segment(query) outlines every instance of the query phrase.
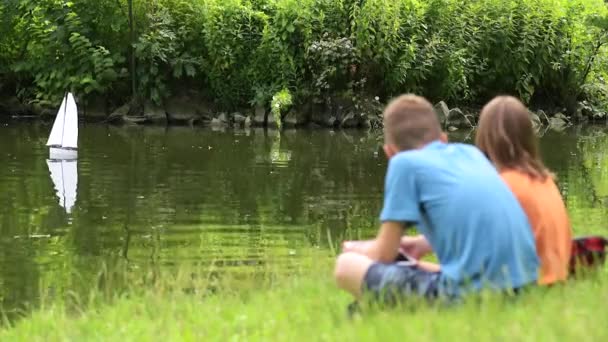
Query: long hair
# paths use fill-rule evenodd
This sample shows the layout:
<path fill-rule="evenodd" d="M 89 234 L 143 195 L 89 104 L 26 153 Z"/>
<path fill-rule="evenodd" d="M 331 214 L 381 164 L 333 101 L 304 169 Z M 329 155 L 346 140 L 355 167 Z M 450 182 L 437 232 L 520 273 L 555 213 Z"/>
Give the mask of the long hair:
<path fill-rule="evenodd" d="M 488 103 L 482 110 L 476 135 L 476 144 L 488 157 L 495 165 L 499 171 L 510 169 L 521 171 L 534 179 L 543 181 L 549 177 L 553 177 L 552 173 L 546 168 L 541 159 L 538 146 L 538 139 L 535 134 L 528 110 L 518 99 L 510 96 L 499 96 Z"/>

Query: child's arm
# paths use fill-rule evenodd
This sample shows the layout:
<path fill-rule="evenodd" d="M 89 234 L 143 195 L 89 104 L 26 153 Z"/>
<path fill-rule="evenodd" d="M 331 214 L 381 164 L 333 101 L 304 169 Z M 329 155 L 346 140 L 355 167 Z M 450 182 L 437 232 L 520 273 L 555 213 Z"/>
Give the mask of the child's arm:
<path fill-rule="evenodd" d="M 382 224 L 380 231 L 376 239 L 367 241 L 349 242 L 345 242 L 343 246 L 345 252 L 353 252 L 364 255 L 375 261 L 384 262 L 393 262 L 397 256 L 401 241 L 401 237 L 404 227 L 401 223 L 388 221 Z"/>

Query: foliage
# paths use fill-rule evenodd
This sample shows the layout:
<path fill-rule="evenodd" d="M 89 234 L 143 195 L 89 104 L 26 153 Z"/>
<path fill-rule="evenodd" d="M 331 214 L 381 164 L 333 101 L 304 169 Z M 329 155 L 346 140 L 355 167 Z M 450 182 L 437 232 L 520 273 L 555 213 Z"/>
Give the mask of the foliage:
<path fill-rule="evenodd" d="M 296 104 L 312 100 L 327 104 L 334 98 L 357 96 L 389 98 L 403 92 L 416 92 L 435 100 L 458 104 L 480 104 L 500 93 L 514 94 L 531 104 L 566 107 L 573 114 L 578 102 L 585 101 L 604 111 L 608 108 L 606 89 L 601 84 L 608 76 L 608 10 L 602 0 L 427 0 L 194 0 L 158 0 L 153 2 L 134 0 L 135 40 L 130 42 L 125 0 L 41 0 L 6 0 L 0 7 L 0 91 L 7 94 L 17 93 L 25 100 L 52 101 L 69 89 L 85 97 L 92 93 L 125 99 L 131 78 L 136 80 L 137 96 L 160 103 L 183 87 L 197 88 L 225 109 L 238 109 L 250 103 L 269 108 L 272 95 L 284 88 L 291 89 Z M 134 49 L 136 69 L 130 76 L 127 62 L 131 45 Z"/>
<path fill-rule="evenodd" d="M 275 94 L 272 99 L 271 106 L 271 111 L 273 115 L 274 120 L 279 130 L 281 127 L 282 113 L 289 109 L 293 103 L 292 100 L 292 96 L 288 89 L 283 89 Z"/>
<path fill-rule="evenodd" d="M 330 94 L 335 91 L 344 89 L 349 83 L 352 75 L 355 71 L 357 61 L 356 52 L 349 38 L 328 39 L 328 35 L 326 33 L 323 40 L 313 42 L 308 48 L 306 58 L 309 70 L 312 76 L 312 85 L 313 95 L 320 98 L 322 94 Z"/>
<path fill-rule="evenodd" d="M 10 69 L 9 66 L 12 61 L 16 58 L 15 39 L 14 35 L 10 34 L 16 21 L 17 8 L 14 1 L 5 1 L 0 4 L 0 92 L 2 92 L 4 86 L 11 81 L 9 74 Z"/>
<path fill-rule="evenodd" d="M 30 78 L 34 86 L 35 99 L 42 102 L 54 101 L 68 90 L 85 95 L 94 91 L 105 92 L 118 77 L 115 68 L 115 62 L 121 63 L 121 57 L 114 55 L 103 46 L 95 45 L 86 35 L 88 28 L 84 25 L 75 11 L 73 3 L 55 0 L 45 1 L 22 1 L 18 6 L 23 13 L 22 21 L 17 24 L 18 29 L 25 39 L 24 44 L 24 58 L 14 61 L 12 71 Z"/>
<path fill-rule="evenodd" d="M 225 106 L 232 104 L 249 100 L 253 98 L 253 86 L 257 78 L 252 64 L 255 63 L 253 56 L 256 50 L 261 43 L 263 31 L 267 24 L 267 17 L 264 13 L 254 10 L 250 4 L 243 3 L 239 0 L 211 0 L 202 2 L 203 10 L 203 18 L 202 30 L 204 34 L 202 43 L 205 47 L 205 65 L 204 70 L 210 89 L 211 95 L 217 99 Z"/>
<path fill-rule="evenodd" d="M 178 79 L 185 77 L 195 77 L 202 63 L 201 57 L 194 57 L 185 45 L 192 34 L 192 28 L 181 26 L 167 8 L 159 5 L 148 14 L 147 30 L 140 35 L 134 45 L 137 62 L 136 76 L 138 87 L 139 95 L 152 100 L 160 105 L 163 99 L 171 93 L 167 83 L 173 78 Z M 195 15 L 196 13 L 189 11 L 187 15 Z"/>

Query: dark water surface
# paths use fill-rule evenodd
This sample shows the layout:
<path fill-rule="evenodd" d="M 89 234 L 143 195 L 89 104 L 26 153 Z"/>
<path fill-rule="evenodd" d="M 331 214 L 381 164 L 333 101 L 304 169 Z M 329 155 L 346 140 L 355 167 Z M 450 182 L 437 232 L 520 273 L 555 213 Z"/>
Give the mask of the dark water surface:
<path fill-rule="evenodd" d="M 69 215 L 61 205 L 47 165 L 48 151 L 45 145 L 51 123 L 11 122 L 0 125 L 0 304 L 8 312 L 29 303 L 35 305 L 41 293 L 55 288 L 66 291 L 79 286 L 96 286 L 88 283 L 110 261 L 122 260 L 132 272 L 154 268 L 172 267 L 194 262 L 226 272 L 257 274 L 269 266 L 287 270 L 307 258 L 305 251 L 313 249 L 330 251 L 330 245 L 344 238 L 374 235 L 378 222 L 386 161 L 381 152 L 378 134 L 359 131 L 287 131 L 280 134 L 258 130 L 221 132 L 187 127 L 115 127 L 81 123 L 77 169 L 77 199 Z M 604 126 L 544 134 L 542 148 L 547 163 L 556 172 L 577 234 L 608 233 L 608 131 Z M 471 143 L 472 134 L 458 133 L 450 138 Z M 62 177 L 72 177 L 67 170 Z"/>

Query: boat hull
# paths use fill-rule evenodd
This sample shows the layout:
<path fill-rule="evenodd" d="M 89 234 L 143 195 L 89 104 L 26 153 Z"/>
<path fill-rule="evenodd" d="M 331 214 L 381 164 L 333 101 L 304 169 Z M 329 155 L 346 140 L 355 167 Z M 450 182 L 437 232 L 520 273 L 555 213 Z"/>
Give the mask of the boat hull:
<path fill-rule="evenodd" d="M 69 149 L 57 147 L 50 147 L 49 150 L 49 158 L 55 160 L 64 160 L 77 159 L 78 155 L 77 149 Z"/>

